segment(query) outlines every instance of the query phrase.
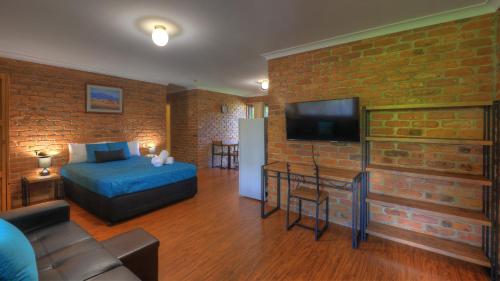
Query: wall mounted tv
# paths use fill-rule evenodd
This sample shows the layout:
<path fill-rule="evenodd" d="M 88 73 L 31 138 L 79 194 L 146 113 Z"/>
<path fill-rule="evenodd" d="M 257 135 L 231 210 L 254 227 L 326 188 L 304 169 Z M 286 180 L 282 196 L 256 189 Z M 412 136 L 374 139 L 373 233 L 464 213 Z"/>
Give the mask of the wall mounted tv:
<path fill-rule="evenodd" d="M 339 99 L 286 104 L 286 131 L 288 140 L 330 141 L 341 142 L 360 142 L 360 136 L 359 103 L 359 98 L 349 98 L 347 99 Z"/>

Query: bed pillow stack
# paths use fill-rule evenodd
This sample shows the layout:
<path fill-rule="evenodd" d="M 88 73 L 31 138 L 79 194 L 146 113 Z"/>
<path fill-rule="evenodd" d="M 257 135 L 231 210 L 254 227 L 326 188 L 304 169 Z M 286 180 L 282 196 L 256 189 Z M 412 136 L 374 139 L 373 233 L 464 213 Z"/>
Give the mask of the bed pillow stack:
<path fill-rule="evenodd" d="M 127 159 L 131 157 L 129 147 L 127 142 L 115 142 L 111 143 L 107 143 L 110 152 L 111 151 L 123 150 L 124 157 Z"/>
<path fill-rule="evenodd" d="M 140 156 L 139 142 L 135 141 L 129 142 L 117 142 L 107 143 L 107 142 L 87 144 L 71 143 L 69 145 L 69 163 L 79 163 L 88 162 L 92 163 L 96 162 L 95 151 L 112 151 L 123 150 L 123 153 L 126 159 L 130 158 L 132 156 Z"/>
<path fill-rule="evenodd" d="M 86 150 L 87 158 L 87 162 L 94 163 L 96 162 L 96 158 L 95 153 L 97 151 L 102 152 L 109 151 L 109 148 L 107 143 L 98 143 L 94 144 L 86 144 Z"/>

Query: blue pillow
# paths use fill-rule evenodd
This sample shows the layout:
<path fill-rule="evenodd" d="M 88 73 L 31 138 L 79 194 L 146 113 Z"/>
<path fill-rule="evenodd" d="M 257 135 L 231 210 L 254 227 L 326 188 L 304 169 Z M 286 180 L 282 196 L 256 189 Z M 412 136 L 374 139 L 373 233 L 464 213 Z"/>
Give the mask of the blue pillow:
<path fill-rule="evenodd" d="M 109 151 L 109 149 L 107 143 L 99 143 L 97 144 L 86 144 L 87 160 L 87 162 L 96 162 L 95 151 Z"/>
<path fill-rule="evenodd" d="M 130 151 L 127 142 L 112 142 L 114 143 L 109 143 L 107 144 L 110 151 L 122 149 L 124 154 L 125 158 L 130 158 Z"/>
<path fill-rule="evenodd" d="M 0 280 L 11 280 L 15 281 L 28 280 L 38 280 L 38 274 L 35 255 L 33 248 L 24 234 L 17 228 L 3 219 L 0 219 Z"/>

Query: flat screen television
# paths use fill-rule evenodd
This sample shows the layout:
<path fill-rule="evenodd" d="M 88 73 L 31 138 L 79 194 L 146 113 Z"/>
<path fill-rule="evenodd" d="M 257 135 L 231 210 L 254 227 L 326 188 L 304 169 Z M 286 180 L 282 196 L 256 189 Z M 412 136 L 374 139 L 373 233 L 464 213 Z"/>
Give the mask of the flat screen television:
<path fill-rule="evenodd" d="M 286 104 L 286 132 L 288 140 L 332 141 L 339 142 L 360 142 L 360 136 L 359 103 L 359 98 L 348 98 L 346 99 L 339 99 Z"/>

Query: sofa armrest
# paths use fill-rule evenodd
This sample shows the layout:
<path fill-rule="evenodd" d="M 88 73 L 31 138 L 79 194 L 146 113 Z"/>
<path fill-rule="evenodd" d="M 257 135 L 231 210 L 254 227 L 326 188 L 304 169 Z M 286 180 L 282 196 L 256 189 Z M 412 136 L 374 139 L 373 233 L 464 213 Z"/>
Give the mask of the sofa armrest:
<path fill-rule="evenodd" d="M 122 262 L 125 267 L 126 267 L 142 280 L 147 281 L 158 281 L 158 258 L 159 240 L 144 230 L 140 228 L 123 233 L 101 242 L 105 249 Z"/>
<path fill-rule="evenodd" d="M 28 233 L 35 230 L 59 223 L 69 221 L 70 217 L 70 211 L 69 204 L 63 200 L 57 200 L 21 208 L 7 211 L 0 214 L 0 218 L 4 219 L 17 227 L 24 233 Z"/>

